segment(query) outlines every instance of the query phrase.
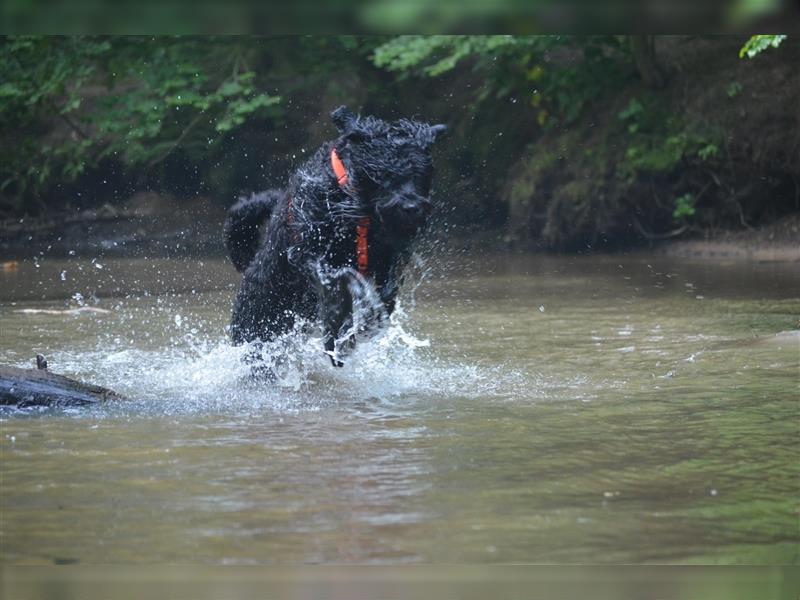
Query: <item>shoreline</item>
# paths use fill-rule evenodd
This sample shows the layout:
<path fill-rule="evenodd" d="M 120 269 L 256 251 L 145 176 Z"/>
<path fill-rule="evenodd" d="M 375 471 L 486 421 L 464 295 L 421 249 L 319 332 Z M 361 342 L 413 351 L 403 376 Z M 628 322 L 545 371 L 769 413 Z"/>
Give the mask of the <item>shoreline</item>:
<path fill-rule="evenodd" d="M 521 253 L 583 256 L 596 255 L 637 255 L 689 260 L 722 261 L 735 261 L 759 263 L 789 263 L 800 262 L 800 213 L 788 215 L 769 224 L 736 231 L 722 230 L 715 232 L 706 232 L 705 237 L 690 237 L 630 245 L 616 248 L 591 248 L 586 250 L 554 252 L 531 245 L 526 248 L 516 243 L 506 230 L 499 230 L 470 232 L 466 230 L 459 232 L 445 244 L 468 250 L 482 249 L 489 252 L 510 251 Z"/>
<path fill-rule="evenodd" d="M 38 257 L 167 258 L 191 256 L 225 256 L 222 240 L 222 223 L 225 213 L 198 214 L 148 215 L 119 212 L 88 211 L 70 222 L 50 218 L 46 220 L 31 219 L 0 222 L 0 268 L 16 261 Z M 504 228 L 474 232 L 457 226 L 443 246 L 469 251 L 567 255 L 580 256 L 626 254 L 651 255 L 677 259 L 766 263 L 775 262 L 787 263 L 800 262 L 800 212 L 785 217 L 767 225 L 736 231 L 720 231 L 703 238 L 677 239 L 613 249 L 591 249 L 587 251 L 551 252 L 537 247 L 519 248 Z"/>
<path fill-rule="evenodd" d="M 781 244 L 765 246 L 742 246 L 731 242 L 703 240 L 686 240 L 673 242 L 654 250 L 654 254 L 670 258 L 683 259 L 718 260 L 730 260 L 746 262 L 766 263 L 777 262 L 785 263 L 800 262 L 800 245 Z"/>

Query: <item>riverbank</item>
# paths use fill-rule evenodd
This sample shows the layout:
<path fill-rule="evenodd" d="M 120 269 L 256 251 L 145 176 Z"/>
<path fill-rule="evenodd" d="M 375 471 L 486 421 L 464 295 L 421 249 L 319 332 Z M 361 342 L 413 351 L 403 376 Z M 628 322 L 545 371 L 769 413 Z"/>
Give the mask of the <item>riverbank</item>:
<path fill-rule="evenodd" d="M 709 232 L 706 238 L 678 240 L 665 243 L 657 248 L 658 252 L 670 257 L 681 258 L 744 260 L 759 262 L 789 262 L 800 261 L 800 214 L 794 214 L 762 227 L 733 231 Z"/>
<path fill-rule="evenodd" d="M 40 256 L 58 257 L 77 256 L 104 257 L 167 258 L 181 256 L 218 256 L 224 254 L 221 232 L 225 214 L 224 209 L 203 198 L 175 203 L 153 194 L 135 197 L 118 209 L 106 204 L 99 209 L 39 218 L 11 219 L 0 223 L 0 264 Z M 800 213 L 795 213 L 766 225 L 738 230 L 705 231 L 694 236 L 629 246 L 617 252 L 651 253 L 674 258 L 766 262 L 800 262 Z M 515 244 L 504 229 L 471 231 L 467 228 L 449 229 L 447 246 L 472 252 L 506 251 Z M 589 247 L 572 254 L 605 253 Z"/>
<path fill-rule="evenodd" d="M 436 199 L 447 207 L 449 224 L 489 232 L 503 227 L 517 248 L 558 252 L 617 251 L 646 247 L 675 233 L 762 226 L 800 210 L 800 130 L 797 76 L 800 41 L 792 36 L 754 58 L 739 58 L 748 36 L 692 36 L 565 36 L 482 38 L 352 38 L 321 43 L 305 38 L 218 40 L 197 41 L 170 39 L 138 40 L 135 60 L 130 55 L 132 40 L 59 38 L 15 41 L 5 47 L 10 64 L 31 64 L 8 82 L 20 91 L 42 85 L 42 57 L 72 57 L 75 67 L 94 65 L 95 75 L 74 91 L 74 102 L 47 85 L 46 102 L 23 102 L 24 92 L 7 103 L 3 187 L 0 191 L 0 218 L 61 218 L 63 211 L 104 211 L 125 214 L 126 199 L 133 193 L 156 193 L 190 205 L 195 197 L 206 196 L 221 211 L 240 193 L 282 185 L 314 149 L 337 134 L 328 116 L 337 105 L 389 119 L 415 116 L 428 122 L 448 124 L 448 133 L 433 147 Z M 100 234 L 108 248 L 89 245 L 85 252 L 208 252 L 222 249 L 215 230 L 203 231 L 189 218 L 190 226 L 150 232 L 149 223 L 122 221 Z M 31 233 L 26 224 L 6 246 L 37 245 L 37 252 L 60 245 L 57 231 Z M 243 95 L 247 87 L 259 100 L 242 103 L 233 124 L 226 115 L 232 103 L 210 93 L 217 88 Z M 184 58 L 203 85 L 170 72 L 184 61 L 159 62 L 164 52 Z M 740 255 L 738 248 L 694 246 L 679 250 L 686 255 Z M 793 259 L 794 254 L 773 251 L 743 254 L 745 259 Z M 126 74 L 110 86 L 104 72 L 112 57 Z M 247 84 L 223 80 L 247 62 Z M 141 55 L 161 69 L 142 79 Z M 83 54 L 94 47 L 105 59 Z M 335 65 L 337 78 L 330 80 L 330 65 Z"/>
<path fill-rule="evenodd" d="M 181 200 L 155 193 L 140 193 L 118 206 L 107 203 L 96 209 L 58 212 L 36 217 L 10 218 L 0 222 L 0 260 L 7 261 L 43 256 L 57 257 L 72 256 L 115 257 L 169 257 L 191 255 L 214 255 L 222 253 L 222 224 L 225 214 L 224 208 L 203 197 Z"/>
<path fill-rule="evenodd" d="M 733 231 L 729 230 L 705 231 L 689 236 L 629 245 L 613 252 L 590 247 L 566 253 L 575 255 L 598 254 L 650 254 L 680 259 L 748 261 L 755 262 L 800 262 L 800 213 L 787 216 L 766 225 Z M 452 243 L 456 248 L 471 252 L 482 251 L 503 251 L 515 246 L 515 240 L 504 231 L 458 233 Z M 544 252 L 541 248 L 534 246 L 525 251 L 535 253 Z"/>

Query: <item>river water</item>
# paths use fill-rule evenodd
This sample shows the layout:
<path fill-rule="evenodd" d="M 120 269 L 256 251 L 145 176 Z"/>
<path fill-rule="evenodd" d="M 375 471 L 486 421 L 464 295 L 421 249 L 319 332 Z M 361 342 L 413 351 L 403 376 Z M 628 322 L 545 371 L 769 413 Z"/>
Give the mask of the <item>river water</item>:
<path fill-rule="evenodd" d="M 331 367 L 317 339 L 295 335 L 276 351 L 288 357 L 275 384 L 249 382 L 240 349 L 227 344 L 225 330 L 238 276 L 223 260 L 23 260 L 18 269 L 0 273 L 0 363 L 29 367 L 36 352 L 46 353 L 52 370 L 111 387 L 130 400 L 92 409 L 0 412 L 0 559 L 7 563 L 414 563 L 633 563 L 648 562 L 797 563 L 799 482 L 800 269 L 797 264 L 694 263 L 647 257 L 445 256 L 416 267 L 393 322 L 380 338 L 361 345 L 343 370 Z M 62 314 L 35 312 L 63 308 L 70 301 L 111 311 Z"/>

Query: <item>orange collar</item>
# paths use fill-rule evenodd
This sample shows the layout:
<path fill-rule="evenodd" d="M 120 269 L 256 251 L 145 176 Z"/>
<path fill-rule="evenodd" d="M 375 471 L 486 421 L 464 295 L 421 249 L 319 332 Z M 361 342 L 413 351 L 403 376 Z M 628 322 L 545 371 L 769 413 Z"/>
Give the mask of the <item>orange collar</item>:
<path fill-rule="evenodd" d="M 339 157 L 334 147 L 331 151 L 331 165 L 340 187 L 346 186 L 349 180 L 347 172 L 342 161 Z"/>
<path fill-rule="evenodd" d="M 370 222 L 370 218 L 366 216 L 359 219 L 356 229 L 356 261 L 358 272 L 363 276 L 367 276 L 369 268 L 368 251 L 368 238 Z M 343 163 L 334 147 L 331 151 L 331 165 L 339 186 L 343 188 L 349 183 L 349 176 Z"/>

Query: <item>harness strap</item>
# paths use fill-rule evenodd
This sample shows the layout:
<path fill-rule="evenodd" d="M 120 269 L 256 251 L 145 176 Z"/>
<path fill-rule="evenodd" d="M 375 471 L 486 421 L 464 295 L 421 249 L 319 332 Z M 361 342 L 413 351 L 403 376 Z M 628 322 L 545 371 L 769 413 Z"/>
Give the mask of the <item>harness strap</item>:
<path fill-rule="evenodd" d="M 370 217 L 361 217 L 358 222 L 356 228 L 356 261 L 358 272 L 363 276 L 367 276 L 369 269 L 369 255 L 368 257 Z M 349 177 L 347 171 L 335 148 L 331 149 L 331 165 L 335 176 L 340 187 L 343 188 L 349 183 Z"/>
<path fill-rule="evenodd" d="M 363 276 L 367 276 L 369 264 L 368 255 L 368 234 L 370 222 L 370 217 L 363 217 L 359 219 L 356 229 L 356 250 L 357 266 L 358 272 Z"/>

